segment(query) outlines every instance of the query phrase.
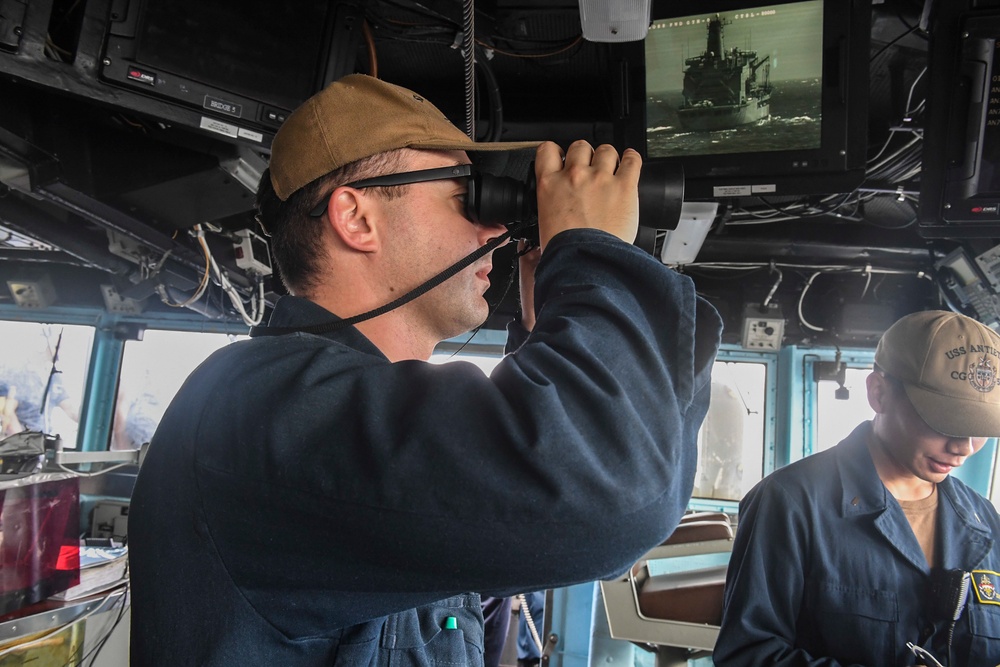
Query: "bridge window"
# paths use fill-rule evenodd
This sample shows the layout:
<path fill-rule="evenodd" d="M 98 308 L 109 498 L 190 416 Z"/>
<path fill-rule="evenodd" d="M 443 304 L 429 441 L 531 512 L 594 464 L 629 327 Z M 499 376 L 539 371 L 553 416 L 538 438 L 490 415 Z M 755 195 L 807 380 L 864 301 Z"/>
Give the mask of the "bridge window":
<path fill-rule="evenodd" d="M 857 425 L 872 418 L 874 413 L 867 401 L 866 377 L 871 373 L 871 367 L 866 368 L 846 368 L 843 392 L 836 382 L 828 381 L 819 382 L 816 391 L 816 425 L 813 452 L 823 451 L 832 447 L 849 435 Z"/>
<path fill-rule="evenodd" d="M 146 330 L 141 341 L 131 340 L 125 344 L 113 423 L 110 450 L 134 449 L 149 441 L 165 410 L 189 374 L 213 352 L 244 336 L 214 333 L 156 330 Z"/>
<path fill-rule="evenodd" d="M 2 435 L 9 435 L 25 429 L 60 435 L 66 448 L 76 447 L 80 412 L 93 338 L 93 328 L 87 326 L 7 321 L 0 321 L 0 418 Z"/>
<path fill-rule="evenodd" d="M 708 498 L 718 500 L 738 500 L 763 477 L 764 464 L 766 375 L 767 367 L 764 363 L 746 362 L 716 361 L 713 370 L 710 408 L 699 434 L 699 459 L 693 495 L 697 498 Z"/>

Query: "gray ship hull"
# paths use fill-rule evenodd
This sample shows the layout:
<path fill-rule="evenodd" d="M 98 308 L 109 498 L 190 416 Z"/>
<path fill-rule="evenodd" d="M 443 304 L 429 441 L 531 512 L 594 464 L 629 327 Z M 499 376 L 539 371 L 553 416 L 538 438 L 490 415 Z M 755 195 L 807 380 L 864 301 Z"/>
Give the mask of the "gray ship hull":
<path fill-rule="evenodd" d="M 704 131 L 724 130 L 755 122 L 769 116 L 769 100 L 752 100 L 745 104 L 735 105 L 703 106 L 689 107 L 678 110 L 680 124 L 685 130 Z"/>

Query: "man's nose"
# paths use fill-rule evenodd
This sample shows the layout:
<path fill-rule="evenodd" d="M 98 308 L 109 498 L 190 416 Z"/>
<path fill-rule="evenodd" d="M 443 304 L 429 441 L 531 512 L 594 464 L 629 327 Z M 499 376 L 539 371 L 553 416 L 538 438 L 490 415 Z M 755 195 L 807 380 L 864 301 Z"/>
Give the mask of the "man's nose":
<path fill-rule="evenodd" d="M 973 439 L 969 437 L 954 437 L 949 439 L 948 444 L 948 452 L 954 455 L 963 457 L 967 457 L 973 454 L 975 450 L 973 443 Z"/>
<path fill-rule="evenodd" d="M 488 242 L 506 233 L 507 229 L 504 225 L 499 223 L 493 224 L 487 224 L 477 223 L 476 225 L 479 231 L 480 245 L 484 245 Z M 497 247 L 501 247 L 510 241 L 508 240 Z"/>

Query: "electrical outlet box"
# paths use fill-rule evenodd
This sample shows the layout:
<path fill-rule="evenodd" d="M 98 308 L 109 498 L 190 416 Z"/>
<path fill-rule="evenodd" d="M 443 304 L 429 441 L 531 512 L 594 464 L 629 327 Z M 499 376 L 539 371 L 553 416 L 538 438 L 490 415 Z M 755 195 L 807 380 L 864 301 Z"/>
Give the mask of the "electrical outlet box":
<path fill-rule="evenodd" d="M 102 296 L 104 300 L 106 310 L 111 313 L 132 314 L 140 314 L 143 310 L 143 303 L 139 301 L 126 297 L 122 296 L 113 285 L 106 284 L 102 284 L 101 287 Z"/>
<path fill-rule="evenodd" d="M 265 239 L 248 229 L 243 229 L 235 232 L 234 252 L 237 266 L 245 271 L 259 275 L 263 277 L 271 275 L 272 271 L 269 255 L 268 245 Z"/>
<path fill-rule="evenodd" d="M 56 299 L 56 294 L 52 283 L 48 276 L 43 275 L 33 279 L 11 280 L 7 281 L 8 288 L 16 304 L 23 308 L 45 308 L 53 304 Z"/>
<path fill-rule="evenodd" d="M 1000 292 L 1000 244 L 974 258 L 989 282 L 995 292 Z"/>
<path fill-rule="evenodd" d="M 742 347 L 752 350 L 761 350 L 776 351 L 780 349 L 784 328 L 784 319 L 778 306 L 769 306 L 763 309 L 757 305 L 751 305 L 746 307 L 744 312 L 742 338 Z"/>

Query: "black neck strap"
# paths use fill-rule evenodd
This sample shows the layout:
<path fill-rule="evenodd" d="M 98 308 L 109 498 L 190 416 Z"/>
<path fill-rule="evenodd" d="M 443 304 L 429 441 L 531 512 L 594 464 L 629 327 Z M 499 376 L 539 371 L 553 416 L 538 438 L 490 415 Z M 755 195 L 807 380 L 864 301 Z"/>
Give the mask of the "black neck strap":
<path fill-rule="evenodd" d="M 318 324 L 298 327 L 285 327 L 255 326 L 250 329 L 250 337 L 276 336 L 299 332 L 315 334 L 323 334 L 332 333 L 387 313 L 417 298 L 455 275 L 497 248 L 527 225 L 522 224 L 513 227 L 500 236 L 493 239 L 454 264 L 414 289 L 389 303 L 364 313 L 347 318 Z"/>

